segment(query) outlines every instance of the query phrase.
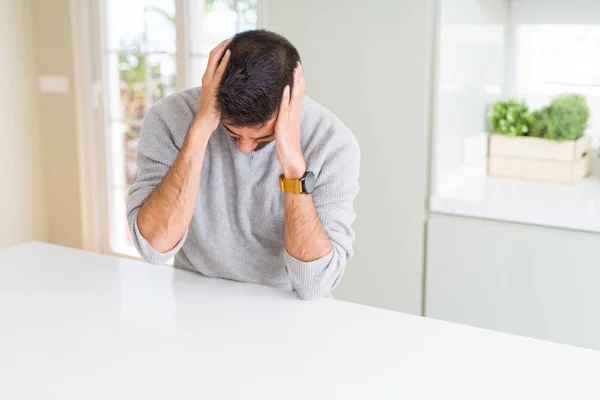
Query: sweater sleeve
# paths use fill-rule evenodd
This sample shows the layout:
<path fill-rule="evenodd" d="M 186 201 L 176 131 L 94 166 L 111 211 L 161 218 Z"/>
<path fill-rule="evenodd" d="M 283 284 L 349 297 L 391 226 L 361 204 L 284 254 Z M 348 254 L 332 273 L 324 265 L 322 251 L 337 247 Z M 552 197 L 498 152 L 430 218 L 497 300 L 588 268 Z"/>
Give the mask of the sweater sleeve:
<path fill-rule="evenodd" d="M 341 146 L 330 150 L 316 179 L 316 186 L 313 192 L 313 198 L 318 216 L 332 244 L 332 251 L 321 259 L 310 262 L 303 262 L 295 258 L 285 251 L 283 256 L 285 265 L 295 290 L 302 299 L 309 300 L 330 296 L 341 279 L 347 261 L 352 257 L 353 251 L 352 247 L 355 235 L 351 225 L 356 217 L 353 206 L 354 200 L 359 190 L 360 151 L 357 141 L 349 134 L 350 140 L 346 140 Z M 308 162 L 310 170 L 310 159 Z"/>
<path fill-rule="evenodd" d="M 143 259 L 152 264 L 163 264 L 172 258 L 182 248 L 187 236 L 187 230 L 182 238 L 172 250 L 162 253 L 153 248 L 151 244 L 142 236 L 138 224 L 138 214 L 143 205 L 163 179 L 179 154 L 179 150 L 172 135 L 164 121 L 156 110 L 159 103 L 156 103 L 145 115 L 142 126 L 142 131 L 137 150 L 137 165 L 139 170 L 135 181 L 129 188 L 127 207 L 127 218 L 134 244 Z"/>

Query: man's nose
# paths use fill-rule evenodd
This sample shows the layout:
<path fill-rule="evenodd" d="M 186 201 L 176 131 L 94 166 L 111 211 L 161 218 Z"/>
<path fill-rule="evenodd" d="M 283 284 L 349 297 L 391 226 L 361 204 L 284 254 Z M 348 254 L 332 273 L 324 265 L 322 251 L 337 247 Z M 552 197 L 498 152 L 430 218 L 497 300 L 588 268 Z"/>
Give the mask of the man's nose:
<path fill-rule="evenodd" d="M 258 143 L 254 140 L 238 139 L 237 144 L 239 149 L 242 153 L 247 154 L 255 149 Z"/>

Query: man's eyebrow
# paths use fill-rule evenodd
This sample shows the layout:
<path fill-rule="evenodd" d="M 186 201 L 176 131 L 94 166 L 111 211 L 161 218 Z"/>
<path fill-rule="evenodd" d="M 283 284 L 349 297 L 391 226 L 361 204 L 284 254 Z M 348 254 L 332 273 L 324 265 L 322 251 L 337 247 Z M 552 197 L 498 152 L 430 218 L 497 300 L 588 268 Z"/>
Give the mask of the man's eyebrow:
<path fill-rule="evenodd" d="M 259 140 L 268 138 L 275 135 L 273 134 L 275 133 L 273 133 L 257 138 L 252 138 L 255 140 Z"/>
<path fill-rule="evenodd" d="M 274 136 L 274 133 L 272 133 L 261 137 L 255 138 L 251 138 L 254 140 L 259 140 L 268 138 Z M 238 136 L 242 136 L 238 134 L 237 134 L 226 125 L 222 123 L 223 127 L 232 134 Z"/>
<path fill-rule="evenodd" d="M 240 135 L 236 133 L 232 130 L 226 125 L 223 122 L 222 124 L 226 130 L 233 134 L 237 136 L 241 136 Z"/>

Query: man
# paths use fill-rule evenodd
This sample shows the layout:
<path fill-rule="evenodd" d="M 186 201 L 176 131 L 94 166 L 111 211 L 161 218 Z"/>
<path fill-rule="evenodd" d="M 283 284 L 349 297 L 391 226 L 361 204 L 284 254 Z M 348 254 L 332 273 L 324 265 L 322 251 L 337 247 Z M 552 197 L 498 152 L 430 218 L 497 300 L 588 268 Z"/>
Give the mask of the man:
<path fill-rule="evenodd" d="M 275 33 L 260 30 L 241 33 L 221 43 L 211 52 L 201 87 L 180 92 L 159 101 L 146 114 L 138 150 L 139 173 L 129 192 L 128 217 L 135 245 L 144 259 L 158 265 L 175 256 L 174 266 L 199 272 L 204 275 L 260 284 L 297 292 L 302 299 L 313 299 L 330 295 L 340 280 L 346 261 L 351 257 L 354 234 L 351 224 L 355 218 L 353 201 L 358 192 L 359 147 L 351 133 L 338 119 L 317 103 L 305 96 L 305 82 L 298 52 L 290 42 Z"/>

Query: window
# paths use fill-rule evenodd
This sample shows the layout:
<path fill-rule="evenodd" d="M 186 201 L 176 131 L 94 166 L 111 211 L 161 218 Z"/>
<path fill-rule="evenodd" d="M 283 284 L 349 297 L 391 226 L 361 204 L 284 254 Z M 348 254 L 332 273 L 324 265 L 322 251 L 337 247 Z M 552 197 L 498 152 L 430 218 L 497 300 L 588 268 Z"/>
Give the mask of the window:
<path fill-rule="evenodd" d="M 108 232 L 110 251 L 136 256 L 126 218 L 126 205 L 128 188 L 134 181 L 137 173 L 136 160 L 136 150 L 141 131 L 141 123 L 145 113 L 154 102 L 179 90 L 200 85 L 202 76 L 206 67 L 210 50 L 220 42 L 238 32 L 257 28 L 257 0 L 140 0 L 132 1 L 106 0 L 100 2 L 103 24 L 101 28 L 104 63 L 103 73 L 105 113 L 104 130 L 106 137 L 106 166 L 108 205 L 107 227 L 103 231 Z"/>
<path fill-rule="evenodd" d="M 597 202 L 595 190 L 598 186 L 598 158 L 592 157 L 592 176 L 574 185 L 488 177 L 488 122 L 485 117 L 486 111 L 495 101 L 510 98 L 523 99 L 532 111 L 547 106 L 556 96 L 566 93 L 584 94 L 591 113 L 585 134 L 595 137 L 592 142 L 597 152 L 600 133 L 600 16 L 600 3 L 591 1 L 559 0 L 555 1 L 537 0 L 499 2 L 465 1 L 459 7 L 454 0 L 443 0 L 440 8 L 434 124 L 432 176 L 430 212 L 589 231 Z"/>
<path fill-rule="evenodd" d="M 588 125 L 587 134 L 599 135 L 600 129 L 600 108 L 600 26 L 596 25 L 522 25 L 517 28 L 516 37 L 517 52 L 516 57 L 516 96 L 523 99 L 533 108 L 539 108 L 549 103 L 554 96 L 564 93 L 578 93 L 584 95 L 590 108 L 590 119 Z"/>

